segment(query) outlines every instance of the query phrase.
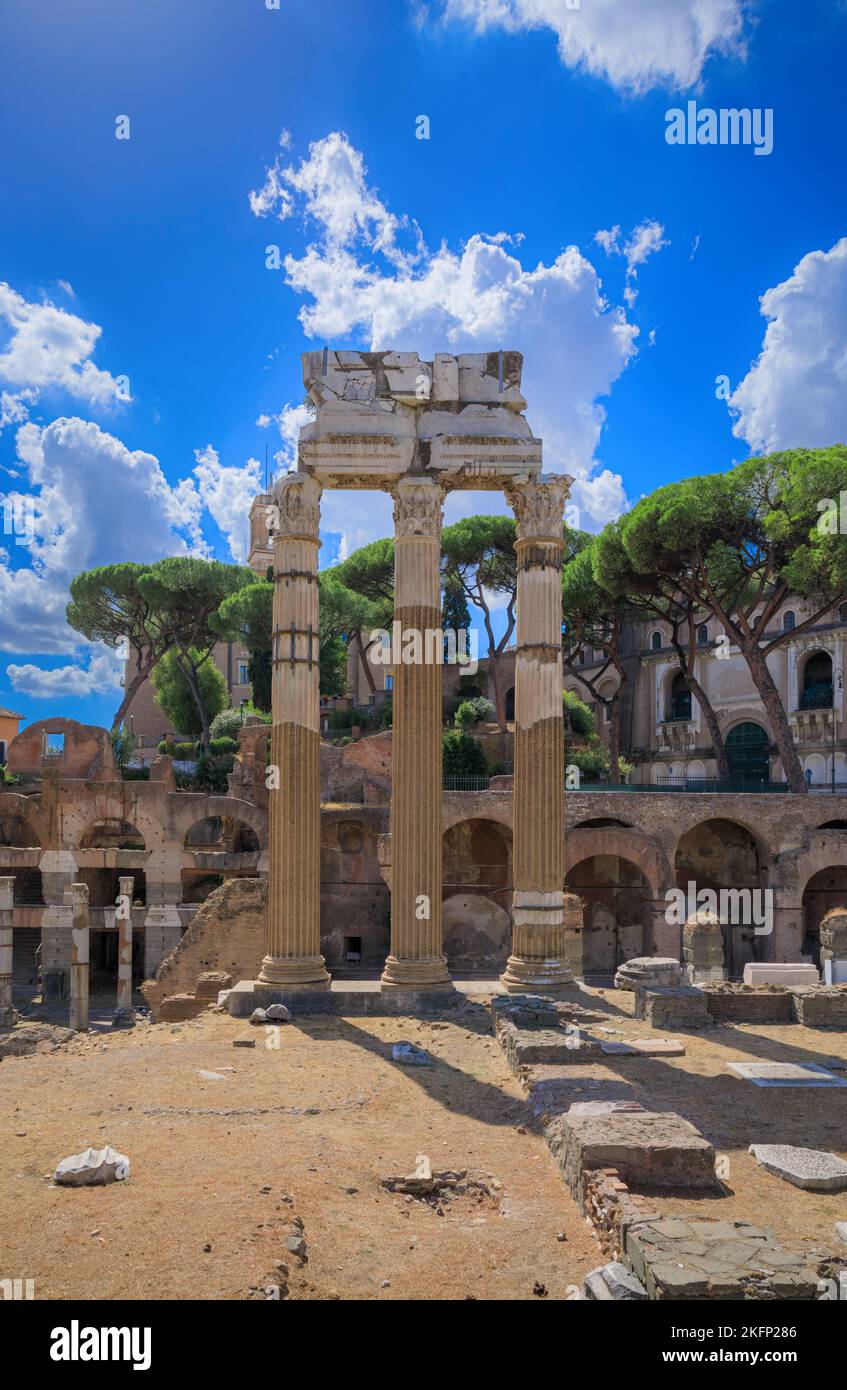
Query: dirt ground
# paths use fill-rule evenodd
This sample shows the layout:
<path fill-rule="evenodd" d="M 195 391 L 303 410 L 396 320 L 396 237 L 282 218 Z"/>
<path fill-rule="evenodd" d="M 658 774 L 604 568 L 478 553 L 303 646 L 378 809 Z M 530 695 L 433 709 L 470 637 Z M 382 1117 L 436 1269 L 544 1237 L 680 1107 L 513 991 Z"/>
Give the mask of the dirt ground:
<path fill-rule="evenodd" d="M 599 1246 L 558 1176 L 520 1088 L 490 1032 L 488 1012 L 474 1003 L 451 1019 L 304 1019 L 269 1033 L 214 1011 L 182 1024 L 140 1024 L 131 1032 L 92 1032 L 58 1048 L 0 1061 L 0 1277 L 34 1278 L 37 1298 L 241 1299 L 273 1278 L 276 1261 L 288 1264 L 292 1299 L 533 1299 L 541 1285 L 550 1298 L 571 1298 L 586 1272 L 603 1261 Z M 847 1036 L 797 1027 L 734 1025 L 681 1035 L 688 1052 L 681 1058 L 623 1058 L 571 1067 L 573 1100 L 627 1098 L 689 1118 L 717 1148 L 726 1195 L 659 1197 L 660 1208 L 762 1222 L 783 1236 L 833 1242 L 833 1224 L 847 1218 L 847 1194 L 804 1193 L 763 1172 L 746 1150 L 751 1142 L 785 1142 L 832 1150 L 847 1157 L 847 1090 L 761 1089 L 727 1072 L 726 1062 L 847 1059 Z M 500 1182 L 499 1200 L 468 1192 L 439 1208 L 386 1191 L 380 1179 L 410 1172 L 422 1151 L 437 1170 L 480 1169 Z M 130 1156 L 130 1181 L 92 1190 L 54 1187 L 51 1174 L 62 1156 L 108 1143 Z M 585 991 L 609 1013 L 610 1041 L 650 1032 L 632 1018 L 632 997 L 620 992 Z M 428 1049 L 432 1067 L 405 1067 L 391 1060 L 391 1044 L 404 1038 Z M 286 1224 L 294 1213 L 304 1222 L 308 1259 L 304 1264 L 285 1249 Z M 223 1080 L 202 1080 L 200 1070 L 219 1072 Z"/>
<path fill-rule="evenodd" d="M 595 1240 L 561 1183 L 538 1133 L 521 1133 L 526 1105 L 487 1026 L 487 1014 L 474 1010 L 455 1024 L 383 1018 L 305 1020 L 279 1029 L 279 1049 L 266 1048 L 266 1031 L 213 1012 L 181 1025 L 141 1025 L 132 1032 L 75 1039 L 66 1049 L 0 1062 L 0 1277 L 34 1278 L 36 1298 L 239 1299 L 272 1276 L 275 1260 L 289 1264 L 291 1298 L 400 1299 L 533 1298 L 536 1283 L 560 1299 L 602 1260 Z M 379 1179 L 412 1172 L 418 1152 L 428 1153 L 434 1169 L 482 1169 L 503 1183 L 500 1201 L 459 1196 L 439 1214 L 431 1205 L 386 1192 Z M 108 1142 L 131 1158 L 131 1180 L 101 1188 L 73 1189 L 51 1186 L 50 1176 L 61 1157 Z M 433 1067 L 405 1067 L 392 1061 L 390 1044 L 405 1038 L 424 1046 L 434 1057 Z M 294 1212 L 304 1221 L 308 1260 L 303 1266 L 285 1250 L 281 1226 Z M 199 1070 L 222 1071 L 224 1081 L 202 1081 Z M 238 1037 L 256 1041 L 253 1049 L 232 1046 Z"/>

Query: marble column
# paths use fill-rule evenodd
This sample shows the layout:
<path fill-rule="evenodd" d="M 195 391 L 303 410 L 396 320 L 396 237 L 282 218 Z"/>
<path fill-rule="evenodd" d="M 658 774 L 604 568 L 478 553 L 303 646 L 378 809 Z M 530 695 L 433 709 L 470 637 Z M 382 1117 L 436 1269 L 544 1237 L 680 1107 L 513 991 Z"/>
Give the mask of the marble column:
<path fill-rule="evenodd" d="M 85 883 L 74 883 L 71 888 L 72 908 L 70 990 L 71 988 L 69 1027 L 76 1031 L 89 1031 L 89 889 Z"/>
<path fill-rule="evenodd" d="M 395 554 L 395 604 L 392 642 L 393 708 L 391 821 L 391 944 L 381 981 L 383 990 L 449 991 L 453 989 L 442 948 L 442 684 L 443 640 L 441 635 L 440 550 L 443 491 L 437 483 L 424 477 L 403 478 L 394 488 Z"/>
<path fill-rule="evenodd" d="M 8 1025 L 14 1021 L 14 1012 L 12 1000 L 13 960 L 13 896 L 15 880 L 13 876 L 0 877 L 0 1025 Z"/>
<path fill-rule="evenodd" d="M 275 489 L 273 660 L 271 766 L 278 771 L 278 782 L 269 783 L 269 910 L 267 948 L 258 983 L 277 991 L 329 989 L 330 981 L 320 949 L 320 742 L 319 719 L 319 615 L 318 564 L 321 485 L 309 475 L 288 474 Z"/>
<path fill-rule="evenodd" d="M 119 900 L 116 912 L 116 926 L 118 934 L 118 963 L 117 1014 L 123 1018 L 132 1018 L 132 958 L 133 936 L 132 908 L 134 888 L 134 877 L 120 877 L 119 882 Z"/>
<path fill-rule="evenodd" d="M 507 491 L 517 520 L 517 640 L 515 689 L 513 949 L 500 983 L 508 992 L 554 994 L 573 984 L 564 914 L 564 735 L 562 711 L 563 667 L 561 640 L 562 608 L 561 577 L 564 509 L 571 478 L 544 475 Z"/>

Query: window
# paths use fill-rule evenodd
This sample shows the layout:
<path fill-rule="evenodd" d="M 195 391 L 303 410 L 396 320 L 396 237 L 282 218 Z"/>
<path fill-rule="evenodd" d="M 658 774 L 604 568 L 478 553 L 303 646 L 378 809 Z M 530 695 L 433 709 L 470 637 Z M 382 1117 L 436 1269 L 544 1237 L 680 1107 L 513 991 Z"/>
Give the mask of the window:
<path fill-rule="evenodd" d="M 386 674 L 385 678 L 385 682 L 384 689 L 387 691 L 393 691 L 393 674 Z"/>
<path fill-rule="evenodd" d="M 249 684 L 249 677 L 248 662 L 239 662 L 238 667 L 238 678 L 239 684 L 244 685 Z"/>
<path fill-rule="evenodd" d="M 7 758 L 6 748 L 6 744 L 4 741 L 0 741 L 0 765 L 5 765 Z"/>
<path fill-rule="evenodd" d="M 651 648 L 653 651 L 657 651 L 661 650 L 663 644 L 662 641 L 662 634 L 658 631 L 654 631 L 651 636 Z"/>
<path fill-rule="evenodd" d="M 689 721 L 692 716 L 692 699 L 690 690 L 683 674 L 679 673 L 675 677 L 671 686 L 670 694 L 671 700 L 670 721 Z"/>
<path fill-rule="evenodd" d="M 847 603 L 842 603 L 838 609 L 838 620 L 843 623 L 847 623 Z"/>
<path fill-rule="evenodd" d="M 45 741 L 44 754 L 48 757 L 55 757 L 59 758 L 63 757 L 65 737 L 64 733 L 53 733 L 47 732 L 45 735 Z"/>
<path fill-rule="evenodd" d="M 796 624 L 796 616 L 794 610 L 787 610 L 783 615 L 783 629 L 785 632 L 794 631 Z"/>
<path fill-rule="evenodd" d="M 709 632 L 708 625 L 704 623 L 697 626 L 697 645 L 700 647 L 704 647 L 708 645 L 709 641 Z"/>

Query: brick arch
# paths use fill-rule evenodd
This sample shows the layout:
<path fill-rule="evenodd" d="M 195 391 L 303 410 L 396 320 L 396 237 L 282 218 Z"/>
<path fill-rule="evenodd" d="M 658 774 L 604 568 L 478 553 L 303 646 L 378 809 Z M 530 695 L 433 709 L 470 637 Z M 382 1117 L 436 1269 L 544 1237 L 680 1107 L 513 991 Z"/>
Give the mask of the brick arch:
<path fill-rule="evenodd" d="M 601 828 L 586 828 L 568 832 L 565 841 L 565 876 L 586 859 L 601 855 L 617 857 L 634 864 L 644 876 L 655 899 L 661 899 L 673 883 L 671 868 L 663 851 L 657 842 L 638 831 L 629 831 L 615 827 Z"/>
<path fill-rule="evenodd" d="M 840 845 L 831 836 L 825 844 L 812 846 L 784 856 L 780 860 L 775 886 L 784 894 L 791 894 L 799 904 L 808 884 L 818 872 L 835 867 L 847 867 L 847 843 Z"/>
<path fill-rule="evenodd" d="M 483 804 L 477 799 L 476 806 L 471 810 L 467 804 L 455 808 L 445 803 L 442 818 L 442 835 L 464 821 L 486 820 L 496 824 L 512 833 L 513 826 L 512 799 L 510 795 L 507 804 L 499 806 Z"/>
<path fill-rule="evenodd" d="M 186 837 L 192 827 L 205 819 L 217 817 L 243 822 L 253 830 L 259 842 L 260 850 L 266 850 L 268 842 L 268 817 L 266 812 L 249 802 L 228 796 L 196 796 L 192 794 L 170 794 L 168 798 L 168 808 L 172 815 L 173 830 L 181 846 L 185 844 Z"/>
<path fill-rule="evenodd" d="M 761 867 L 769 872 L 773 863 L 774 856 L 769 844 L 760 831 L 756 829 L 745 819 L 736 814 L 734 810 L 727 812 L 717 804 L 711 814 L 704 814 L 701 807 L 686 817 L 683 807 L 677 820 L 672 859 L 675 866 L 681 840 L 688 834 L 701 826 L 717 821 L 725 821 L 738 827 L 750 835 L 756 846 Z"/>

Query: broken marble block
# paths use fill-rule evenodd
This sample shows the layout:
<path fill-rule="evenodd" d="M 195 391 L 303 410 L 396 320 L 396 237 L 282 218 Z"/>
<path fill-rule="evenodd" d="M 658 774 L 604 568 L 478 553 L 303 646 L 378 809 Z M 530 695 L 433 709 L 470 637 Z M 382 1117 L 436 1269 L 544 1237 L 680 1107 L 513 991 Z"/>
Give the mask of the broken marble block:
<path fill-rule="evenodd" d="M 592 1271 L 585 1278 L 583 1289 L 584 1300 L 595 1301 L 643 1301 L 648 1299 L 647 1291 L 638 1278 L 618 1262 L 612 1262 Z"/>
<path fill-rule="evenodd" d="M 130 1162 L 127 1156 L 120 1153 L 110 1146 L 100 1149 L 88 1148 L 82 1152 L 65 1158 L 58 1165 L 54 1174 L 54 1182 L 58 1185 L 74 1186 L 101 1185 L 128 1179 L 130 1171 Z"/>
<path fill-rule="evenodd" d="M 681 966 L 676 959 L 664 957 L 637 957 L 623 963 L 616 972 L 614 982 L 616 989 L 631 990 L 641 987 L 654 987 L 658 986 L 675 987 L 680 983 Z"/>
<path fill-rule="evenodd" d="M 428 1066 L 432 1064 L 432 1059 L 426 1051 L 406 1041 L 402 1041 L 392 1046 L 392 1059 L 405 1065 L 422 1066 Z"/>
<path fill-rule="evenodd" d="M 800 1188 L 815 1191 L 841 1191 L 847 1188 L 847 1162 L 832 1153 L 787 1145 L 752 1144 L 748 1150 L 766 1171 Z"/>

